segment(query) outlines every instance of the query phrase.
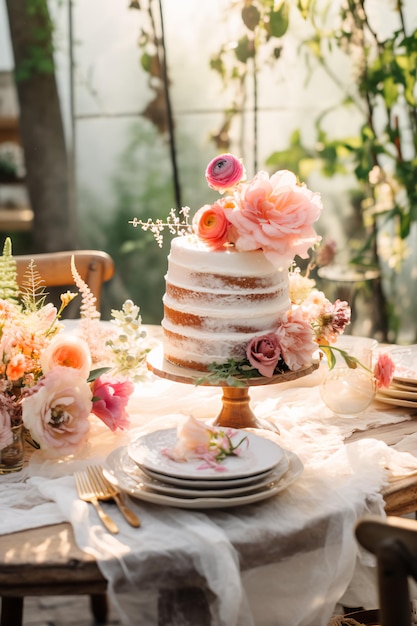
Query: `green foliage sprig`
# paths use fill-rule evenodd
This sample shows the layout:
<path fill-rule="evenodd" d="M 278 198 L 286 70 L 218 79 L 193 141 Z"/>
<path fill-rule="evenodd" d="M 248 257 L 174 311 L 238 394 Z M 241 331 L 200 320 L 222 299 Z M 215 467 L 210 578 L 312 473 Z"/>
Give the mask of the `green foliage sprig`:
<path fill-rule="evenodd" d="M 215 362 L 208 365 L 208 373 L 200 377 L 195 380 L 195 385 L 225 385 L 233 387 L 244 387 L 246 380 L 253 378 L 265 378 L 265 381 L 269 380 L 260 374 L 258 370 L 252 367 L 247 359 L 243 359 L 239 362 L 232 358 L 221 364 Z M 274 375 L 282 374 L 290 370 L 282 359 L 278 363 L 274 371 Z"/>
<path fill-rule="evenodd" d="M 16 262 L 12 254 L 12 243 L 10 237 L 5 238 L 2 256 L 0 256 L 0 298 L 11 301 L 15 304 L 19 304 L 19 289 L 17 281 L 17 275 Z"/>

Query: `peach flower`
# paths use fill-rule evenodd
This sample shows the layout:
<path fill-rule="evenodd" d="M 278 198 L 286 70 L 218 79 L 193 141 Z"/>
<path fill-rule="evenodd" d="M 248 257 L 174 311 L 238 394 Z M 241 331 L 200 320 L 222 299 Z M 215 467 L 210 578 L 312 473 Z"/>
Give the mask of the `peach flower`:
<path fill-rule="evenodd" d="M 24 425 L 29 429 L 33 438 L 39 445 L 41 449 L 47 449 L 58 455 L 64 455 L 73 453 L 85 442 L 90 426 L 88 418 L 92 407 L 92 396 L 90 386 L 78 370 L 71 367 L 56 366 L 46 374 L 22 401 L 22 417 Z"/>
<path fill-rule="evenodd" d="M 304 365 L 311 362 L 312 356 L 318 346 L 314 341 L 314 335 L 310 323 L 304 319 L 301 310 L 298 308 L 287 313 L 287 320 L 280 325 L 276 332 L 281 349 L 282 357 L 290 370 L 295 371 L 299 369 Z"/>
<path fill-rule="evenodd" d="M 78 370 L 79 375 L 87 379 L 90 372 L 92 363 L 90 350 L 86 341 L 74 335 L 60 334 L 54 338 L 41 354 L 40 361 L 44 375 L 57 366 L 61 366 L 71 368 Z"/>
<path fill-rule="evenodd" d="M 6 370 L 6 374 L 7 378 L 11 381 L 17 381 L 23 377 L 25 373 L 26 363 L 26 359 L 24 355 L 20 353 L 18 353 L 11 358 L 7 365 Z"/>
<path fill-rule="evenodd" d="M 227 217 L 236 230 L 235 246 L 242 251 L 262 249 L 269 260 L 277 267 L 289 268 L 295 254 L 307 259 L 307 250 L 320 240 L 312 225 L 321 215 L 322 207 L 320 195 L 311 191 L 303 184 L 298 184 L 295 176 L 291 171 L 283 170 L 277 172 L 270 177 L 266 172 L 260 172 L 249 182 L 241 185 L 235 193 L 236 207 L 232 209 L 225 208 Z"/>
<path fill-rule="evenodd" d="M 205 174 L 206 180 L 209 187 L 220 192 L 223 192 L 231 188 L 241 181 L 245 176 L 245 170 L 241 160 L 229 153 L 225 153 L 214 158 L 207 166 Z"/>
<path fill-rule="evenodd" d="M 211 205 L 204 205 L 195 215 L 193 219 L 193 228 L 198 237 L 206 243 L 211 248 L 215 250 L 221 248 L 228 240 L 228 234 L 231 224 L 227 219 L 223 207 L 218 203 Z"/>

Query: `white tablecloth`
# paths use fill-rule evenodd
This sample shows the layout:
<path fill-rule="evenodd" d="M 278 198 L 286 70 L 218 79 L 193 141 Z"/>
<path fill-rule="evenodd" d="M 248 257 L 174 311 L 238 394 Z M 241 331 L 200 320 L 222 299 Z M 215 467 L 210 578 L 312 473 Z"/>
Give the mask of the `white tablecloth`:
<path fill-rule="evenodd" d="M 201 511 L 180 510 L 132 500 L 131 505 L 143 521 L 140 529 L 129 527 L 113 503 L 103 503 L 121 528 L 119 535 L 109 535 L 101 525 L 93 508 L 77 498 L 72 471 L 93 461 L 101 463 L 114 448 L 126 444 L 136 428 L 153 429 L 175 421 L 177 414 L 191 414 L 200 419 L 214 418 L 221 408 L 222 389 L 181 384 L 150 376 L 149 381 L 138 385 L 130 401 L 131 430 L 120 434 L 111 433 L 94 418 L 89 444 L 76 458 L 60 463 L 46 459 L 43 453 L 35 452 L 23 472 L 0 478 L 0 534 L 65 521 L 71 521 L 78 546 L 95 556 L 104 575 L 108 580 L 111 597 L 123 623 L 150 626 L 156 623 L 156 595 L 158 586 L 164 586 L 175 573 L 194 569 L 203 576 L 212 592 L 212 625 L 224 626 L 325 626 L 341 596 L 351 605 L 376 606 L 375 588 L 366 568 L 374 564 L 370 557 L 360 553 L 353 532 L 354 522 L 366 512 L 384 514 L 380 490 L 390 476 L 417 472 L 417 459 L 407 452 L 400 452 L 370 438 L 345 445 L 342 441 L 355 429 L 366 429 L 369 425 L 394 423 L 411 417 L 411 411 L 376 404 L 359 417 L 346 420 L 334 417 L 320 400 L 319 389 L 320 371 L 310 376 L 290 383 L 250 388 L 251 406 L 257 416 L 279 424 L 281 445 L 296 453 L 304 463 L 304 472 L 287 490 L 264 502 L 233 509 Z M 266 564 L 241 571 L 238 545 L 261 545 Z M 286 537 L 299 531 L 304 533 L 297 549 L 274 562 L 275 555 L 286 545 Z M 414 450 L 414 435 L 401 444 L 407 450 Z M 312 537 L 311 528 L 321 528 L 320 533 Z"/>

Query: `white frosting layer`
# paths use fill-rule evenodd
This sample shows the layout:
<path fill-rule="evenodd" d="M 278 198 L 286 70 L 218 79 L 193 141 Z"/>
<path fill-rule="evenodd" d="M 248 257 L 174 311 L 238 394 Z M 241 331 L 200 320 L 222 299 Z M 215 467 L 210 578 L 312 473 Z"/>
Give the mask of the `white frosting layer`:
<path fill-rule="evenodd" d="M 261 251 L 238 252 L 233 248 L 212 251 L 194 237 L 175 237 L 171 243 L 166 280 L 166 292 L 163 299 L 165 315 L 162 324 L 164 331 L 164 350 L 166 358 L 174 362 L 200 364 L 205 366 L 214 361 L 222 363 L 231 358 L 240 359 L 245 357 L 247 344 L 256 335 L 261 335 L 274 331 L 290 306 L 288 294 L 288 272 L 277 269 L 269 262 Z"/>

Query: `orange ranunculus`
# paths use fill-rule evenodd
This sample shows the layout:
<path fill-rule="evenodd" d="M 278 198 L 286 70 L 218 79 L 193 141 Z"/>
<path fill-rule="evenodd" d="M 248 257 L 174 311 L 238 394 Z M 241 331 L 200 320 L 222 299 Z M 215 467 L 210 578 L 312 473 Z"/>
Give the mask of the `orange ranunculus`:
<path fill-rule="evenodd" d="M 78 370 L 80 374 L 86 378 L 88 377 L 92 364 L 90 351 L 87 343 L 82 339 L 74 335 L 69 335 L 63 334 L 55 337 L 41 355 L 40 360 L 41 366 L 44 374 L 48 372 L 53 368 L 57 366 L 69 367 Z"/>
<path fill-rule="evenodd" d="M 18 353 L 12 357 L 7 365 L 6 370 L 6 377 L 11 381 L 17 381 L 22 378 L 25 372 L 26 360 L 23 354 Z"/>
<path fill-rule="evenodd" d="M 226 216 L 223 207 L 218 203 L 211 205 L 204 205 L 195 215 L 193 219 L 193 228 L 198 237 L 206 243 L 211 249 L 220 249 L 228 240 L 228 235 L 231 225 Z"/>

